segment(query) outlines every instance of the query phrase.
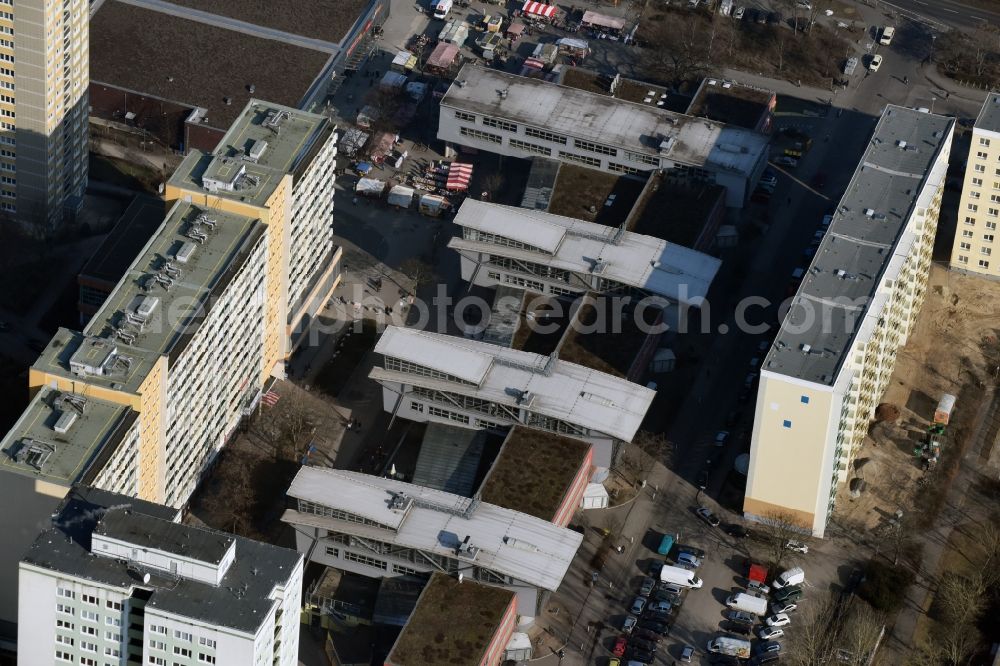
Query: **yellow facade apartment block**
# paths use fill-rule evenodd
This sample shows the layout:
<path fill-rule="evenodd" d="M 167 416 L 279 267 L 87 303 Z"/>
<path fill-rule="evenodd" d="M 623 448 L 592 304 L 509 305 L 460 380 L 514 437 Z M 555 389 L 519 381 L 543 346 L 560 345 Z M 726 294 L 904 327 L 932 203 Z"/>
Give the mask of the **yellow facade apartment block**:
<path fill-rule="evenodd" d="M 991 93 L 987 98 L 976 121 L 971 138 L 968 159 L 957 216 L 957 226 L 949 266 L 956 270 L 992 278 L 1000 278 L 1000 243 L 997 226 L 1000 221 L 1000 93 Z"/>

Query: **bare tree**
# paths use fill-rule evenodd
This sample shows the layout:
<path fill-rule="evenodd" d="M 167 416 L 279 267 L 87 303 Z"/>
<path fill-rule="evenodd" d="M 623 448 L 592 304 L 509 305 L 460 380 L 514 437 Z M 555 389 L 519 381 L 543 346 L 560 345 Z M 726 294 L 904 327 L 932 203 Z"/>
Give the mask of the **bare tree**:
<path fill-rule="evenodd" d="M 981 642 L 981 637 L 975 626 L 969 625 L 945 626 L 938 622 L 935 637 L 941 649 L 941 655 L 946 663 L 952 666 L 960 666 L 971 663 L 971 658 Z"/>
<path fill-rule="evenodd" d="M 675 83 L 694 79 L 706 70 L 706 62 L 708 58 L 707 45 L 708 41 L 702 33 L 702 19 L 694 13 L 671 15 L 671 21 L 662 21 L 646 24 L 649 28 L 646 39 L 649 45 L 645 50 L 644 57 L 646 67 L 654 73 L 668 78 Z"/>
<path fill-rule="evenodd" d="M 647 471 L 651 470 L 657 460 L 667 467 L 672 465 L 675 448 L 673 443 L 668 439 L 664 433 L 653 433 L 649 431 L 641 430 L 633 437 L 633 443 L 644 455 L 648 462 L 648 467 L 643 467 Z"/>
<path fill-rule="evenodd" d="M 798 666 L 820 666 L 827 663 L 835 650 L 837 641 L 836 622 L 837 602 L 834 597 L 828 596 L 811 602 L 799 614 L 796 620 L 795 632 L 791 633 L 787 660 Z"/>
<path fill-rule="evenodd" d="M 974 571 L 968 576 L 949 574 L 943 576 L 936 591 L 935 600 L 941 611 L 945 623 L 952 626 L 972 625 L 978 616 L 986 606 L 988 600 L 986 594 L 988 587 L 985 582 L 983 574 L 979 571 Z"/>
<path fill-rule="evenodd" d="M 789 552 L 786 546 L 789 540 L 802 536 L 804 530 L 791 514 L 783 512 L 773 512 L 764 516 L 759 523 L 758 532 L 761 536 L 766 546 L 766 551 L 769 563 L 775 568 L 780 568 Z"/>
<path fill-rule="evenodd" d="M 411 257 L 403 261 L 400 267 L 400 271 L 405 275 L 412 280 L 413 284 L 412 292 L 415 294 L 420 288 L 432 282 L 435 278 L 434 269 L 431 265 L 421 259 L 415 257 Z"/>
<path fill-rule="evenodd" d="M 872 654 L 876 648 L 884 632 L 886 619 L 885 614 L 874 609 L 869 605 L 856 597 L 852 603 L 851 609 L 839 635 L 838 645 L 842 650 L 838 657 L 849 666 L 867 666 L 870 662 Z"/>
<path fill-rule="evenodd" d="M 784 59 L 786 51 L 787 41 L 787 36 L 783 30 L 777 30 L 775 37 L 775 49 L 777 57 L 777 68 L 779 73 L 783 72 L 784 64 Z"/>

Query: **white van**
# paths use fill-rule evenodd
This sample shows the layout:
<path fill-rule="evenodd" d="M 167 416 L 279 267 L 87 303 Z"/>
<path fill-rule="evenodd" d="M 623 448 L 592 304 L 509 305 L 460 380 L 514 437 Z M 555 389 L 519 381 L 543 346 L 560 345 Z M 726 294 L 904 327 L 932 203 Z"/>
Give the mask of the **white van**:
<path fill-rule="evenodd" d="M 660 581 L 664 583 L 671 583 L 683 586 L 697 589 L 703 587 L 703 581 L 691 571 L 678 566 L 664 565 L 660 571 Z"/>
<path fill-rule="evenodd" d="M 886 46 L 890 45 L 894 34 L 894 27 L 887 26 L 882 29 L 880 38 L 879 43 Z"/>
<path fill-rule="evenodd" d="M 789 586 L 802 584 L 805 580 L 804 570 L 800 567 L 795 567 L 785 571 L 781 574 L 773 581 L 772 586 L 774 589 L 778 589 Z"/>

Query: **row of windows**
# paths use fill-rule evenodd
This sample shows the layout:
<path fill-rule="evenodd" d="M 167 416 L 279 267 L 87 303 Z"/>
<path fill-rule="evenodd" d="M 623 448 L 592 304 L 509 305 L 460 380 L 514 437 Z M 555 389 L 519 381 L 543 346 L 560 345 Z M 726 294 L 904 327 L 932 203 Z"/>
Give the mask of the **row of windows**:
<path fill-rule="evenodd" d="M 987 208 L 987 214 L 994 217 L 1000 215 L 1000 209 L 994 208 Z M 972 212 L 978 212 L 978 204 L 968 203 L 967 208 Z"/>
<path fill-rule="evenodd" d="M 519 126 L 514 123 L 484 116 L 482 122 L 483 125 L 511 132 L 517 132 Z"/>
<path fill-rule="evenodd" d="M 456 422 L 465 424 L 469 424 L 469 417 L 465 415 L 437 407 L 433 405 L 428 405 L 428 412 L 429 415 L 447 419 Z"/>
<path fill-rule="evenodd" d="M 446 380 L 446 381 L 474 386 L 478 385 L 477 384 L 434 369 L 390 356 L 386 356 L 384 360 L 384 366 L 386 370 Z"/>
<path fill-rule="evenodd" d="M 545 156 L 551 156 L 552 152 L 550 148 L 518 139 L 511 138 L 507 141 L 509 146 L 527 152 Z"/>
<path fill-rule="evenodd" d="M 583 150 L 591 152 L 613 156 L 617 156 L 618 152 L 616 148 L 578 139 L 574 139 L 574 146 Z"/>
<path fill-rule="evenodd" d="M 579 155 L 565 151 L 559 151 L 560 158 L 566 160 L 594 167 L 601 167 L 601 159 L 588 156 Z"/>
<path fill-rule="evenodd" d="M 980 199 L 981 195 L 979 191 L 974 190 L 970 190 L 969 195 L 971 199 Z M 1000 203 L 1000 195 L 993 194 L 990 197 L 991 202 L 996 203 Z"/>
<path fill-rule="evenodd" d="M 525 136 L 531 137 L 565 145 L 568 144 L 568 136 L 557 134 L 546 130 L 538 129 L 531 127 L 525 127 Z"/>
<path fill-rule="evenodd" d="M 989 269 L 990 264 L 988 260 L 979 259 L 978 264 L 978 268 Z M 969 262 L 969 257 L 966 255 L 958 255 L 957 259 L 959 263 L 967 265 Z"/>
<path fill-rule="evenodd" d="M 472 114 L 462 111 L 456 110 L 454 113 L 456 119 L 471 122 L 476 122 L 476 115 Z"/>
<path fill-rule="evenodd" d="M 498 135 L 463 126 L 459 128 L 461 135 L 488 142 L 498 144 L 502 144 L 502 137 Z"/>
<path fill-rule="evenodd" d="M 387 569 L 387 562 L 379 559 L 359 554 L 349 551 L 345 551 L 344 556 L 345 560 L 350 561 L 385 570 Z"/>
<path fill-rule="evenodd" d="M 300 512 L 342 520 L 346 522 L 352 522 L 382 529 L 390 529 L 385 525 L 371 520 L 358 515 L 330 507 L 300 499 L 298 502 L 298 509 Z"/>

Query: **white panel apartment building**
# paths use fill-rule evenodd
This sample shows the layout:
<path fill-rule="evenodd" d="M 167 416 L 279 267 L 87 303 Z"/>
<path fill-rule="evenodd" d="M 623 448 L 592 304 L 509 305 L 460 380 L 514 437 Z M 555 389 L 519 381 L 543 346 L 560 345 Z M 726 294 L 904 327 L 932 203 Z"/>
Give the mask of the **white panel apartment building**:
<path fill-rule="evenodd" d="M 871 419 L 891 377 L 897 352 L 912 331 L 922 304 L 927 283 L 955 119 L 888 105 L 879 122 L 777 336 L 761 368 L 744 510 L 746 517 L 756 519 L 785 514 L 816 536 L 822 536 L 834 508 L 837 492 L 869 429 Z"/>
<path fill-rule="evenodd" d="M 212 153 L 191 152 L 168 181 L 166 199 L 181 199 L 245 215 L 260 217 L 281 234 L 273 241 L 281 256 L 282 292 L 281 296 L 287 337 L 283 351 L 287 356 L 302 341 L 315 315 L 325 304 L 339 281 L 342 250 L 333 243 L 333 215 L 337 145 L 336 126 L 325 116 L 254 99 L 250 101 Z"/>
<path fill-rule="evenodd" d="M 173 510 L 112 494 L 85 489 L 71 493 L 53 522 L 53 527 L 40 534 L 20 563 L 18 665 L 63 664 L 102 666 L 135 663 L 157 666 L 293 666 L 297 660 L 303 560 L 297 552 L 212 530 L 179 524 Z"/>
<path fill-rule="evenodd" d="M 604 293 L 634 292 L 637 296 L 656 295 L 674 302 L 697 306 L 704 299 L 721 264 L 720 260 L 700 252 L 648 236 L 544 212 L 483 202 L 469 198 L 464 201 L 453 221 L 462 228 L 462 235 L 449 240 L 449 246 L 460 254 L 462 278 L 475 285 L 490 287 L 509 285 L 556 296 L 579 294 L 589 291 Z"/>
<path fill-rule="evenodd" d="M 654 390 L 614 376 L 556 358 L 458 337 L 392 326 L 385 329 L 374 350 L 384 358 L 384 367 L 374 367 L 368 376 L 383 385 L 384 408 L 393 415 L 420 422 L 430 421 L 475 429 L 503 428 L 518 424 L 582 439 L 594 444 L 594 465 L 605 467 L 610 466 L 614 442 L 632 440 L 655 396 Z"/>
<path fill-rule="evenodd" d="M 762 134 L 622 99 L 472 65 L 464 66 L 442 100 L 437 137 L 448 143 L 519 158 L 542 156 L 613 173 L 637 173 L 660 169 L 725 186 L 727 207 L 743 207 L 766 165 L 768 138 Z"/>
<path fill-rule="evenodd" d="M 539 518 L 471 498 L 395 480 L 342 470 L 302 467 L 287 493 L 295 502 L 281 519 L 295 528 L 297 548 L 313 562 L 371 577 L 390 577 L 439 571 L 456 577 L 459 573 L 481 582 L 514 590 L 518 596 L 518 613 L 525 617 L 537 616 L 545 592 L 557 590 L 583 540 L 581 534 Z"/>

